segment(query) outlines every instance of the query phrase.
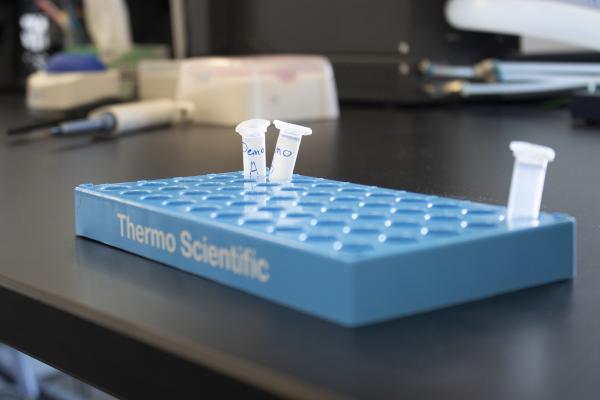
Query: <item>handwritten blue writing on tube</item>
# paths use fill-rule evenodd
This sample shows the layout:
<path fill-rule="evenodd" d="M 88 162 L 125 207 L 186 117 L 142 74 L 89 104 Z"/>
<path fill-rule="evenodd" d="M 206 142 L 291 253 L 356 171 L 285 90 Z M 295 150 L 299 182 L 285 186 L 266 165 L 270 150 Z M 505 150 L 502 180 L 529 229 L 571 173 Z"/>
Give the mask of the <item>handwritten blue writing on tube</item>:
<path fill-rule="evenodd" d="M 287 149 L 282 149 L 278 147 L 276 147 L 275 153 L 284 157 L 290 157 L 293 153 L 291 150 Z"/>

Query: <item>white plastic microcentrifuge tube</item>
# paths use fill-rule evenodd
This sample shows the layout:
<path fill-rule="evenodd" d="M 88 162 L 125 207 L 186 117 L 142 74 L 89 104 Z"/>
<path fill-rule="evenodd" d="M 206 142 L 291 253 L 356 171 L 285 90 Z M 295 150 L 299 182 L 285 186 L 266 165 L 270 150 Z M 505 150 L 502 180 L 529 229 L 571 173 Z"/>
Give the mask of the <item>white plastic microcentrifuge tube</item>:
<path fill-rule="evenodd" d="M 273 181 L 288 180 L 292 178 L 293 173 L 301 141 L 302 136 L 308 135 L 312 134 L 312 129 L 302 126 L 275 120 L 274 124 L 280 131 L 276 145 L 269 175 L 269 179 Z"/>
<path fill-rule="evenodd" d="M 507 216 L 509 221 L 524 220 L 536 220 L 538 219 L 544 185 L 546 170 L 548 162 L 552 162 L 555 157 L 555 153 L 553 149 L 548 147 L 520 141 L 514 141 L 509 144 L 515 159 L 509 197 Z"/>
<path fill-rule="evenodd" d="M 242 122 L 236 126 L 235 130 L 242 136 L 243 161 L 244 171 L 244 176 L 253 177 L 266 176 L 265 133 L 271 121 L 260 119 L 251 119 Z"/>

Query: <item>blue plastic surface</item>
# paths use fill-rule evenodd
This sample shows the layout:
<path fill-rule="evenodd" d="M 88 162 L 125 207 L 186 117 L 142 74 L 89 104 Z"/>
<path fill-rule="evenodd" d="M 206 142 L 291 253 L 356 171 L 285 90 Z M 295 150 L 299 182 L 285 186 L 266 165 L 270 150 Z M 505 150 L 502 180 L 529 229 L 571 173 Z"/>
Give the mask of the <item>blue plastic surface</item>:
<path fill-rule="evenodd" d="M 245 179 L 239 172 L 201 176 L 99 185 L 83 184 L 75 189 L 76 234 L 129 251 L 347 326 L 357 326 L 443 307 L 537 285 L 572 278 L 575 272 L 575 254 L 574 219 L 566 215 L 541 213 L 538 225 L 509 226 L 504 219 L 505 208 L 497 206 L 317 178 L 298 176 L 285 184 Z"/>
<path fill-rule="evenodd" d="M 99 60 L 97 56 L 93 54 L 77 53 L 59 53 L 52 56 L 47 63 L 46 70 L 49 73 L 81 72 L 97 72 L 106 70 L 106 66 Z"/>

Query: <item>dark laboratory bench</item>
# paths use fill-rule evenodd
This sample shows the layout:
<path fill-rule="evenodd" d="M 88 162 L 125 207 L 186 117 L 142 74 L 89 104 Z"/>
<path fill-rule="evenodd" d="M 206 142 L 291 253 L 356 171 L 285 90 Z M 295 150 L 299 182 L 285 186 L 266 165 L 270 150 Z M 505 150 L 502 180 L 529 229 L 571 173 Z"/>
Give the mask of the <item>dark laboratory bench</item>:
<path fill-rule="evenodd" d="M 73 236 L 73 187 L 84 182 L 104 183 L 229 171 L 241 169 L 240 137 L 231 128 L 194 126 L 159 129 L 108 140 L 92 140 L 88 137 L 50 138 L 40 135 L 12 140 L 2 137 L 0 152 L 0 341 L 5 343 L 121 398 L 187 398 L 216 393 L 249 397 L 352 398 L 539 399 L 597 398 L 600 392 L 600 193 L 597 176 L 600 169 L 600 128 L 573 126 L 567 111 L 530 104 L 480 105 L 414 108 L 343 106 L 340 121 L 309 123 L 315 134 L 304 139 L 296 171 L 302 174 L 499 204 L 507 200 L 513 160 L 507 144 L 516 138 L 555 147 L 558 159 L 549 165 L 542 209 L 565 212 L 577 217 L 577 279 L 573 282 L 563 282 L 358 329 L 347 329 L 93 241 Z M 19 95 L 4 95 L 0 97 L 0 130 L 25 122 L 29 118 Z M 270 156 L 277 134 L 268 133 Z"/>

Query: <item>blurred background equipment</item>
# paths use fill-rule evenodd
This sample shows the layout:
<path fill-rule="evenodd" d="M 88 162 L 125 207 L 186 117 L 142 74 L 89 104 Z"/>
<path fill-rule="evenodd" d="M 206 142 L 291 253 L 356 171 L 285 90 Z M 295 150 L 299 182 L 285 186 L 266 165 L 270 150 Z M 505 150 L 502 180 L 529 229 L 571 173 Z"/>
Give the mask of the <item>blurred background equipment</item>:
<path fill-rule="evenodd" d="M 456 95 L 473 98 L 493 96 L 508 98 L 519 98 L 526 97 L 541 98 L 562 95 L 572 95 L 576 90 L 587 89 L 591 94 L 600 82 L 600 63 L 574 62 L 580 55 L 572 52 L 597 52 L 600 48 L 600 32 L 597 28 L 600 24 L 600 6 L 597 2 L 580 0 L 509 0 L 501 2 L 485 0 L 449 0 L 446 6 L 446 16 L 451 25 L 459 29 L 520 35 L 528 45 L 522 47 L 529 53 L 533 53 L 536 60 L 516 60 L 509 62 L 499 60 L 483 61 L 471 67 L 463 65 L 436 65 L 423 62 L 421 70 L 427 78 L 454 78 L 450 81 L 433 81 L 424 86 L 426 91 L 435 98 Z M 542 48 L 555 50 L 565 46 L 568 52 L 557 62 L 553 56 L 539 52 L 540 43 Z M 537 51 L 531 43 L 538 44 Z"/>
<path fill-rule="evenodd" d="M 48 121 L 58 121 L 61 117 L 41 115 L 39 111 L 68 112 L 102 102 L 141 99 L 178 99 L 192 103 L 194 107 L 193 122 L 234 126 L 239 120 L 259 116 L 267 118 L 285 118 L 289 120 L 310 120 L 336 118 L 339 114 L 335 82 L 331 66 L 326 58 L 308 55 L 227 57 L 201 57 L 194 59 L 169 60 L 160 54 L 161 43 L 152 48 L 134 44 L 136 23 L 130 23 L 130 19 L 146 20 L 136 1 L 112 0 L 61 1 L 36 0 L 34 5 L 29 4 L 30 17 L 40 21 L 41 25 L 57 28 L 62 50 L 51 55 L 49 46 L 42 47 L 33 69 L 38 69 L 27 77 L 27 106 L 39 115 L 33 122 L 11 129 L 11 133 L 22 133 L 50 125 Z M 173 27 L 172 32 L 173 50 L 184 56 L 186 39 L 177 25 L 185 20 L 182 15 L 172 14 Z M 167 3 L 173 13 L 185 13 L 189 5 L 182 1 Z M 78 123 L 76 131 L 93 129 L 95 120 Z M 52 42 L 49 31 L 40 31 L 40 43 Z M 164 36 L 158 39 L 167 44 L 172 39 Z M 134 11 L 129 13 L 129 4 Z M 127 106 L 127 113 L 133 109 Z M 134 124 L 138 129 L 142 124 Z"/>
<path fill-rule="evenodd" d="M 335 73 L 340 101 L 416 103 L 431 102 L 431 98 L 421 90 L 421 78 L 417 67 L 423 59 L 446 63 L 473 63 L 488 57 L 500 58 L 515 54 L 518 49 L 518 40 L 516 36 L 461 31 L 451 27 L 446 21 L 444 13 L 445 0 L 431 0 L 426 2 L 411 0 L 379 0 L 376 5 L 366 0 L 335 0 L 324 2 L 316 0 L 297 2 L 275 2 L 267 0 L 257 0 L 240 2 L 227 0 L 195 0 L 186 2 L 183 12 L 187 27 L 187 56 L 286 53 L 323 55 L 331 61 Z"/>
<path fill-rule="evenodd" d="M 27 105 L 30 109 L 59 111 L 68 110 L 111 99 L 115 101 L 121 97 L 120 75 L 117 69 L 108 69 L 94 54 L 63 54 L 59 53 L 51 57 L 44 71 L 38 71 L 31 74 L 27 79 Z"/>
<path fill-rule="evenodd" d="M 600 82 L 600 63 L 587 63 L 540 61 L 513 61 L 485 60 L 472 66 L 464 65 L 442 65 L 425 62 L 421 64 L 421 71 L 425 78 L 433 78 L 429 83 L 424 84 L 424 88 L 431 96 L 445 96 L 458 95 L 464 98 L 475 98 L 497 96 L 517 97 L 521 96 L 540 97 L 564 93 L 568 94 L 578 89 L 588 88 L 593 91 Z"/>
<path fill-rule="evenodd" d="M 598 88 L 592 89 L 578 91 L 573 97 L 573 99 L 570 105 L 571 116 L 576 121 L 591 124 L 596 124 L 600 123 L 600 92 Z"/>
<path fill-rule="evenodd" d="M 180 73 L 180 60 L 173 60 L 169 59 L 161 60 L 143 60 L 139 62 L 137 69 L 138 86 L 137 90 L 139 98 L 143 100 L 147 99 L 162 98 L 166 97 L 171 98 L 175 98 L 177 92 Z"/>
<path fill-rule="evenodd" d="M 0 90 L 5 89 L 13 89 L 17 87 L 19 81 L 18 77 L 21 67 L 19 57 L 19 29 L 18 6 L 16 2 L 4 1 L 0 3 L 0 61 Z"/>
<path fill-rule="evenodd" d="M 295 121 L 305 121 L 337 118 L 339 113 L 335 82 L 331 65 L 326 58 L 315 56 L 280 56 L 229 57 L 202 57 L 183 60 L 178 63 L 179 75 L 176 98 L 181 101 L 191 102 L 194 106 L 193 122 L 234 126 L 241 120 L 249 119 L 257 116 L 266 119 L 283 118 Z"/>
<path fill-rule="evenodd" d="M 10 347 L 0 344 L 0 400 L 30 400 L 34 399 L 47 400 L 113 400 L 115 398 L 51 367 Z"/>
<path fill-rule="evenodd" d="M 596 51 L 600 50 L 600 32 L 597 28 L 600 24 L 600 5 L 597 1 L 575 0 L 505 0 L 501 1 L 489 0 L 449 0 L 446 7 L 446 16 L 451 25 L 458 29 L 473 31 L 499 33 L 523 36 L 558 42 Z"/>
<path fill-rule="evenodd" d="M 87 118 L 79 120 L 64 122 L 51 129 L 51 133 L 55 135 L 73 135 L 87 133 L 95 133 L 105 136 L 110 136 L 132 131 L 184 122 L 189 121 L 193 114 L 194 105 L 188 102 L 178 101 L 168 99 L 157 99 L 105 106 L 91 112 Z"/>
<path fill-rule="evenodd" d="M 25 84 L 27 97 L 26 103 L 31 111 L 30 120 L 9 129 L 9 133 L 25 133 L 47 128 L 63 121 L 83 117 L 91 110 L 104 104 L 136 99 L 137 65 L 143 59 L 163 59 L 168 56 L 168 47 L 170 39 L 168 27 L 169 0 L 151 2 L 113 0 L 107 1 L 59 0 L 11 0 L 10 5 L 14 8 L 15 20 L 19 21 L 18 36 L 21 44 L 9 60 L 14 60 L 14 64 L 22 66 L 10 81 L 14 87 Z M 161 28 L 165 16 L 167 25 L 166 29 Z M 0 35 L 0 40 L 11 36 Z"/>
<path fill-rule="evenodd" d="M 87 29 L 98 52 L 102 58 L 108 61 L 113 61 L 124 55 L 132 49 L 132 41 L 131 37 L 129 13 L 126 4 L 121 0 L 85 0 L 84 5 L 85 17 Z"/>
<path fill-rule="evenodd" d="M 8 58 L 26 64 L 30 70 L 43 69 L 49 56 L 57 51 L 93 51 L 110 68 L 118 69 L 121 76 L 121 94 L 127 99 L 135 99 L 135 85 L 149 71 L 158 76 L 158 63 L 144 65 L 143 60 L 164 60 L 169 54 L 178 60 L 188 57 L 268 55 L 279 54 L 303 55 L 310 54 L 324 56 L 332 63 L 340 101 L 409 104 L 451 101 L 430 85 L 431 75 L 422 75 L 422 65 L 473 65 L 485 59 L 512 60 L 535 57 L 536 61 L 589 61 L 581 52 L 596 49 L 598 45 L 590 26 L 595 26 L 600 12 L 595 2 L 579 0 L 539 0 L 502 2 L 462 0 L 433 0 L 426 3 L 413 0 L 381 0 L 377 7 L 364 0 L 345 0 L 293 2 L 210 0 L 105 1 L 99 0 L 21 0 L 12 2 L 13 8 L 20 16 L 22 57 Z M 563 81 L 551 85 L 499 86 L 500 96 L 536 92 L 538 97 L 568 92 L 573 88 Z M 444 86 L 441 92 L 480 93 L 496 93 L 497 85 L 483 88 L 463 83 Z M 166 85 L 177 69 L 169 60 L 162 64 L 160 81 Z M 137 88 L 140 98 L 164 97 L 164 92 L 148 95 L 147 84 Z M 565 46 L 568 52 L 557 55 L 556 50 Z M 544 10 L 543 17 L 535 15 L 542 6 Z M 560 24 L 552 23 L 560 18 Z"/>

